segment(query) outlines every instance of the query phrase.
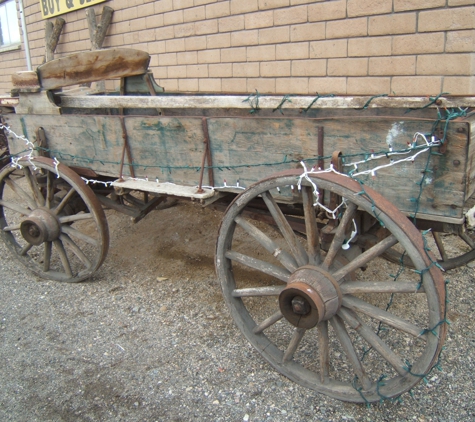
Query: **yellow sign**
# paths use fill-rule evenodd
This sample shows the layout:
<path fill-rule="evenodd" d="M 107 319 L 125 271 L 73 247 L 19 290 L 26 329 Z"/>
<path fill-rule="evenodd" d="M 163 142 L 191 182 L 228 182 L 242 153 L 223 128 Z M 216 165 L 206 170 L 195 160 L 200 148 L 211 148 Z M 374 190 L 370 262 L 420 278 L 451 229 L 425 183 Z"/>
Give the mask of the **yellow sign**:
<path fill-rule="evenodd" d="M 46 19 L 73 11 L 107 1 L 108 0 L 40 0 L 40 6 L 42 14 L 43 19 Z"/>

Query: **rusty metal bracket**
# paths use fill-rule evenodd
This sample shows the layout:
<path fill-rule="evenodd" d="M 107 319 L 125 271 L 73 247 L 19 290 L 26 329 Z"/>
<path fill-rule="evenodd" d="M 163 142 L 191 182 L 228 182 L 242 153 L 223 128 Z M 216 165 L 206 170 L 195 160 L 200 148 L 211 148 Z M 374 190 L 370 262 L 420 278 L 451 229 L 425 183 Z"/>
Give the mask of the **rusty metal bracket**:
<path fill-rule="evenodd" d="M 207 118 L 202 118 L 202 124 L 204 140 L 203 139 L 204 146 L 199 181 L 198 193 L 204 192 L 202 187 L 203 183 L 204 170 L 206 162 L 208 163 L 208 177 L 210 186 L 214 186 L 214 174 L 212 166 L 212 159 L 210 145 L 210 140 L 209 135 Z"/>
<path fill-rule="evenodd" d="M 47 150 L 48 146 L 47 144 L 47 140 L 44 128 L 42 127 L 38 127 L 35 132 L 36 138 L 36 142 L 39 149 L 38 150 L 38 155 L 41 156 L 50 158 L 49 152 Z"/>

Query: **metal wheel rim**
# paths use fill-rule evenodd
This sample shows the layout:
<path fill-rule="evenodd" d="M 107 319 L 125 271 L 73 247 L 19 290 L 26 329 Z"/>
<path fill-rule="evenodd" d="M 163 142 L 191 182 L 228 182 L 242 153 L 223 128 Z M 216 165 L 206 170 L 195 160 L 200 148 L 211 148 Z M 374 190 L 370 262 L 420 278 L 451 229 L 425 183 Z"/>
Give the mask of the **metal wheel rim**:
<path fill-rule="evenodd" d="M 307 370 L 298 364 L 292 362 L 282 363 L 281 358 L 282 352 L 262 334 L 256 335 L 252 330 L 256 323 L 252 318 L 240 298 L 233 297 L 234 281 L 231 261 L 225 255 L 230 246 L 236 225 L 235 219 L 251 199 L 267 191 L 283 185 L 296 185 L 296 180 L 302 172 L 290 171 L 264 180 L 254 185 L 235 199 L 228 209 L 222 221 L 219 232 L 216 256 L 216 268 L 227 304 L 236 323 L 247 338 L 265 359 L 284 375 L 300 384 L 341 400 L 357 402 L 375 402 L 387 397 L 395 397 L 410 389 L 421 380 L 421 377 L 409 374 L 395 378 L 377 391 L 368 391 L 363 395 L 350 385 L 342 385 L 335 381 L 330 384 L 323 384 L 315 374 L 309 374 Z M 446 325 L 438 323 L 444 319 L 445 307 L 445 290 L 444 281 L 439 270 L 430 265 L 430 261 L 424 250 L 423 242 L 418 231 L 397 208 L 369 188 L 364 188 L 377 205 L 376 211 L 380 218 L 391 231 L 402 230 L 398 235 L 399 241 L 404 241 L 419 269 L 430 267 L 423 277 L 423 284 L 427 295 L 429 325 L 436 328 L 437 336 L 429 336 L 422 356 L 412 368 L 411 373 L 418 374 L 427 373 L 436 362 L 445 337 Z M 345 176 L 326 173 L 311 177 L 321 189 L 329 189 L 342 196 L 354 195 L 361 191 L 361 185 Z M 370 212 L 374 205 L 363 196 L 358 196 L 357 205 Z M 304 181 L 303 185 L 309 185 Z"/>

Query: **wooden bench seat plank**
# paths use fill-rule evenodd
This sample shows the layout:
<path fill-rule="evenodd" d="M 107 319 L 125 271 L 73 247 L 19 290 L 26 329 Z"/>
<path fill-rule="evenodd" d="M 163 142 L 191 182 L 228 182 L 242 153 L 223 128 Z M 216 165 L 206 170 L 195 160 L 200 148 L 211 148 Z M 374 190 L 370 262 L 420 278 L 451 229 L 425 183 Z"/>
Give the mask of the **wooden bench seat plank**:
<path fill-rule="evenodd" d="M 140 50 L 124 48 L 118 48 L 116 49 L 98 50 L 74 54 L 56 59 L 39 66 L 37 70 L 39 80 L 42 88 L 47 89 L 55 89 L 68 86 L 108 79 L 118 78 L 146 73 L 150 60 L 150 55 L 146 52 Z"/>

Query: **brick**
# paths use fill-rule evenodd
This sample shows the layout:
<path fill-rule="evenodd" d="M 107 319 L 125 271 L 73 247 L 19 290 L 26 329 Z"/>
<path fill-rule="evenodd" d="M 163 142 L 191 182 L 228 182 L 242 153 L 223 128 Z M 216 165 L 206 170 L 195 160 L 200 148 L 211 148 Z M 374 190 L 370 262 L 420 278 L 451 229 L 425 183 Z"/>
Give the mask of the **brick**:
<path fill-rule="evenodd" d="M 258 0 L 231 0 L 231 14 L 234 15 L 247 13 L 251 12 L 259 10 L 258 9 Z"/>
<path fill-rule="evenodd" d="M 248 29 L 272 27 L 274 21 L 273 15 L 273 11 L 265 11 L 263 12 L 253 13 L 245 15 L 245 28 Z"/>
<path fill-rule="evenodd" d="M 475 30 L 471 30 L 467 31 L 453 31 L 447 32 L 446 41 L 445 52 L 473 52 L 475 44 Z"/>
<path fill-rule="evenodd" d="M 348 39 L 348 56 L 353 57 L 383 56 L 391 55 L 391 49 L 392 41 L 391 37 L 373 37 L 367 38 Z"/>
<path fill-rule="evenodd" d="M 274 25 L 284 25 L 300 23 L 307 22 L 307 12 L 308 6 L 297 6 L 283 9 L 279 9 L 274 11 Z"/>
<path fill-rule="evenodd" d="M 239 16 L 234 16 L 223 18 L 218 19 L 218 24 L 219 32 L 223 32 L 238 31 L 244 29 L 244 16 L 242 15 L 237 15 Z"/>
<path fill-rule="evenodd" d="M 220 63 L 221 59 L 221 53 L 219 49 L 215 49 L 213 50 L 207 50 L 199 51 L 198 54 L 198 63 L 202 64 L 203 63 Z"/>
<path fill-rule="evenodd" d="M 404 13 L 400 14 L 395 14 L 383 16 L 371 17 L 369 18 L 368 33 L 370 35 L 381 35 L 404 34 L 414 33 L 416 30 L 416 13 Z"/>
<path fill-rule="evenodd" d="M 188 37 L 194 35 L 194 24 L 192 23 L 185 23 L 187 24 L 175 25 L 174 28 L 175 37 Z"/>
<path fill-rule="evenodd" d="M 222 79 L 222 90 L 223 92 L 232 93 L 243 93 L 247 92 L 247 82 L 246 78 L 230 78 L 228 79 Z"/>
<path fill-rule="evenodd" d="M 187 51 L 192 50 L 203 50 L 207 48 L 207 41 L 206 36 L 196 36 L 192 37 L 189 37 L 185 39 L 185 48 Z"/>
<path fill-rule="evenodd" d="M 164 19 L 164 24 L 165 26 L 172 25 L 180 23 L 183 23 L 183 12 L 184 11 L 181 10 L 165 13 L 163 17 Z"/>
<path fill-rule="evenodd" d="M 158 56 L 152 56 L 150 66 L 152 69 L 153 74 L 155 79 L 160 79 L 169 77 L 168 76 L 168 68 L 164 66 L 165 67 L 158 66 Z"/>
<path fill-rule="evenodd" d="M 472 77 L 445 77 L 443 83 L 443 87 L 442 91 L 447 92 L 453 95 L 462 95 L 466 96 L 471 95 L 471 96 L 475 95 L 475 77 L 471 76 Z"/>
<path fill-rule="evenodd" d="M 224 63 L 246 62 L 246 48 L 244 47 L 239 47 L 235 48 L 223 49 L 221 51 L 221 61 Z"/>
<path fill-rule="evenodd" d="M 270 9 L 274 9 L 282 7 L 285 7 L 290 5 L 290 0 L 259 0 L 258 5 L 259 3 L 259 10 Z"/>
<path fill-rule="evenodd" d="M 222 88 L 221 89 L 222 86 L 221 79 L 215 79 L 208 78 L 204 79 L 199 79 L 199 91 L 202 92 L 220 92 Z"/>
<path fill-rule="evenodd" d="M 195 6 L 211 4 L 211 3 L 215 3 L 219 0 L 194 0 L 194 2 Z"/>
<path fill-rule="evenodd" d="M 325 39 L 325 23 L 306 23 L 308 24 L 297 25 L 293 25 L 290 29 L 290 33 L 291 41 L 294 42 L 298 41 L 317 40 Z"/>
<path fill-rule="evenodd" d="M 176 65 L 177 63 L 177 57 L 176 53 L 164 53 L 166 54 L 161 54 L 159 59 L 160 65 L 161 66 L 165 66 Z"/>
<path fill-rule="evenodd" d="M 312 60 L 297 60 L 292 62 L 291 69 L 291 76 L 325 76 L 327 69 L 327 61 L 324 59 L 316 59 Z"/>
<path fill-rule="evenodd" d="M 177 92 L 178 90 L 178 80 L 176 79 L 161 79 L 156 82 L 161 86 L 164 87 L 167 92 Z"/>
<path fill-rule="evenodd" d="M 425 54 L 430 53 L 443 52 L 444 49 L 445 37 L 444 33 L 433 33 L 429 34 L 418 34 L 393 37 L 392 55 L 415 54 Z"/>
<path fill-rule="evenodd" d="M 341 59 L 328 59 L 328 67 L 327 74 L 330 76 L 362 76 L 367 75 L 368 59 L 366 58 L 343 58 Z"/>
<path fill-rule="evenodd" d="M 345 38 L 340 40 L 326 40 L 322 41 L 312 42 L 310 44 L 309 54 L 310 58 L 326 58 L 347 57 L 348 47 L 347 49 L 348 42 Z"/>
<path fill-rule="evenodd" d="M 381 76 L 404 75 L 415 75 L 416 64 L 416 60 L 415 56 L 397 56 L 393 57 L 385 57 L 369 58 L 369 75 Z"/>
<path fill-rule="evenodd" d="M 442 55 L 422 55 L 417 57 L 416 73 L 419 75 L 473 75 L 475 67 L 475 57 L 472 58 L 473 54 L 446 54 Z"/>
<path fill-rule="evenodd" d="M 233 66 L 233 77 L 256 77 L 260 76 L 259 63 L 255 62 L 256 63 L 234 63 Z"/>
<path fill-rule="evenodd" d="M 286 42 L 290 42 L 290 27 L 284 27 L 280 28 L 259 29 L 259 44 L 274 44 Z"/>
<path fill-rule="evenodd" d="M 341 19 L 346 17 L 346 0 L 338 0 L 336 1 L 327 1 L 320 3 L 313 4 L 308 6 L 308 19 L 310 22 L 315 21 L 328 21 L 337 19 Z"/>
<path fill-rule="evenodd" d="M 137 6 L 137 13 L 138 17 L 145 17 L 150 16 L 155 14 L 155 10 L 153 2 L 148 4 L 145 4 Z"/>
<path fill-rule="evenodd" d="M 392 13 L 392 0 L 347 0 L 347 9 L 348 17 L 363 16 L 375 15 L 379 14 Z"/>
<path fill-rule="evenodd" d="M 276 92 L 281 93 L 286 95 L 289 94 L 308 94 L 309 90 L 308 89 L 309 82 L 308 78 L 299 78 L 294 77 L 290 78 L 276 78 Z M 285 103 L 282 107 L 282 109 L 285 116 Z"/>
<path fill-rule="evenodd" d="M 184 39 L 175 39 L 171 40 L 166 40 L 166 51 L 169 52 L 174 52 L 185 51 L 185 46 Z"/>
<path fill-rule="evenodd" d="M 259 34 L 258 30 L 246 30 L 248 31 L 231 32 L 231 46 L 246 46 L 255 45 L 259 44 Z"/>
<path fill-rule="evenodd" d="M 188 78 L 193 78 L 208 77 L 208 67 L 205 63 L 201 65 L 187 65 L 186 68 L 186 74 Z"/>
<path fill-rule="evenodd" d="M 231 15 L 230 14 L 230 2 L 228 1 L 223 1 L 209 5 L 206 6 L 206 19 L 210 19 L 222 17 Z"/>
<path fill-rule="evenodd" d="M 163 15 L 152 15 L 145 18 L 145 27 L 147 28 L 151 28 L 155 29 L 155 28 L 163 26 Z M 118 29 L 114 31 L 109 31 L 112 33 L 122 33 L 125 31 Z"/>
<path fill-rule="evenodd" d="M 201 22 L 196 22 L 195 25 L 195 32 L 197 35 L 212 34 L 217 33 L 218 31 L 218 23 L 217 19 L 213 19 L 215 20 L 208 20 Z"/>
<path fill-rule="evenodd" d="M 216 48 L 221 48 L 230 47 L 231 45 L 231 40 L 230 33 L 224 33 L 226 34 L 208 35 L 207 38 L 207 48 L 211 49 Z"/>
<path fill-rule="evenodd" d="M 173 0 L 173 8 L 176 10 L 188 8 L 193 7 L 194 3 L 194 0 Z"/>
<path fill-rule="evenodd" d="M 178 90 L 181 92 L 195 92 L 199 90 L 199 88 L 198 79 L 190 79 L 186 78 L 188 79 L 179 79 L 178 82 Z"/>
<path fill-rule="evenodd" d="M 281 44 L 276 46 L 276 60 L 299 59 L 305 59 L 309 58 L 309 42 L 304 42 L 302 43 L 297 43 Z"/>
<path fill-rule="evenodd" d="M 394 0 L 394 10 L 395 12 L 411 10 L 426 9 L 445 6 L 447 0 L 423 0 L 425 1 L 417 0 Z"/>
<path fill-rule="evenodd" d="M 185 51 L 187 52 L 183 52 L 177 53 L 177 62 L 179 65 L 188 64 L 197 64 L 198 62 L 198 55 L 196 51 Z"/>
<path fill-rule="evenodd" d="M 147 48 L 147 52 L 152 55 L 155 54 L 161 54 L 166 52 L 165 42 L 163 41 L 152 41 L 154 42 L 149 42 Z"/>
<path fill-rule="evenodd" d="M 162 28 L 158 28 L 155 30 L 155 34 L 156 40 L 172 39 L 174 36 L 174 32 L 173 27 L 160 27 Z"/>
<path fill-rule="evenodd" d="M 168 74 L 170 77 L 177 78 L 186 78 L 187 76 L 186 70 L 186 66 L 169 66 L 168 69 Z"/>
<path fill-rule="evenodd" d="M 247 50 L 247 61 L 251 62 L 254 61 L 264 61 L 275 60 L 276 56 L 276 51 L 275 53 L 276 47 L 273 45 L 262 45 L 264 46 L 248 47 Z"/>
<path fill-rule="evenodd" d="M 271 93 L 272 94 L 276 92 L 276 83 L 274 78 L 255 78 L 251 79 L 247 79 L 247 84 L 246 88 L 244 92 L 249 93 L 254 93 L 257 88 L 260 94 L 267 94 Z"/>
<path fill-rule="evenodd" d="M 232 77 L 233 75 L 232 64 L 228 63 L 223 63 L 221 64 L 212 64 L 208 65 L 209 77 L 215 78 L 220 77 Z"/>
<path fill-rule="evenodd" d="M 203 20 L 205 20 L 206 16 L 205 11 L 205 7 L 203 6 L 199 6 L 201 7 L 196 7 L 188 9 L 183 10 L 183 16 L 184 22 L 193 22 Z"/>
<path fill-rule="evenodd" d="M 344 21 L 335 21 L 327 22 L 326 29 L 326 38 L 346 38 L 351 37 L 366 36 L 368 31 L 368 19 L 366 17 L 362 18 L 347 19 Z"/>
<path fill-rule="evenodd" d="M 322 95 L 326 94 L 345 95 L 346 93 L 346 77 L 339 77 L 335 78 L 329 77 L 317 77 L 315 78 L 309 78 L 309 93 L 317 93 Z M 316 104 L 318 107 L 318 102 Z"/>
<path fill-rule="evenodd" d="M 395 95 L 401 96 L 414 95 L 419 95 L 423 96 L 439 94 L 442 90 L 442 78 L 438 76 L 416 77 L 418 76 L 396 76 L 392 78 L 390 92 Z"/>
<path fill-rule="evenodd" d="M 270 62 L 264 62 L 260 63 L 260 74 L 262 77 L 291 76 L 291 61 L 272 61 Z"/>
<path fill-rule="evenodd" d="M 347 81 L 347 94 L 352 95 L 371 95 L 386 94 L 390 92 L 390 77 L 377 77 L 357 78 L 349 77 Z"/>
<path fill-rule="evenodd" d="M 445 30 L 451 30 L 470 29 L 475 28 L 475 7 L 461 7 L 463 8 L 448 9 L 429 11 L 424 11 L 419 13 L 418 30 L 421 32 L 429 32 Z"/>
<path fill-rule="evenodd" d="M 315 0 L 291 0 L 290 3 L 292 5 L 297 5 L 304 4 L 315 3 Z M 327 1 L 325 0 L 316 0 L 319 1 Z"/>
<path fill-rule="evenodd" d="M 448 0 L 448 5 L 451 6 L 472 5 L 474 4 L 473 0 Z"/>

